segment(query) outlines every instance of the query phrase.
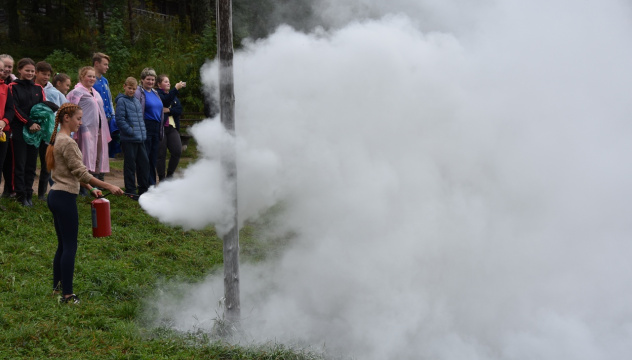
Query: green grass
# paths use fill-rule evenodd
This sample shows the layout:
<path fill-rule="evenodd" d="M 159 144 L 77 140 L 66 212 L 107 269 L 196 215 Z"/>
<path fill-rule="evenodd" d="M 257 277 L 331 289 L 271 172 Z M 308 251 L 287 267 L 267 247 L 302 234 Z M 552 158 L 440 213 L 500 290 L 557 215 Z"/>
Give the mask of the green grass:
<path fill-rule="evenodd" d="M 35 200 L 34 208 L 24 208 L 8 198 L 0 201 L 8 210 L 0 212 L 0 339 L 0 359 L 295 359 L 322 359 L 320 355 L 308 351 L 291 349 L 279 344 L 245 347 L 234 346 L 205 334 L 182 334 L 166 329 L 146 328 L 142 322 L 143 304 L 154 291 L 158 283 L 166 281 L 197 283 L 210 273 L 222 271 L 222 243 L 212 228 L 196 231 L 188 231 L 163 225 L 144 213 L 136 201 L 123 197 L 111 198 L 112 236 L 104 238 L 92 238 L 89 198 L 77 199 L 80 214 L 79 247 L 76 259 L 74 286 L 83 303 L 77 305 L 60 305 L 51 297 L 52 279 L 52 262 L 57 242 L 51 215 L 43 201 Z M 255 227 L 248 227 L 241 233 L 242 260 L 253 261 L 263 259 L 270 250 L 270 245 L 257 241 Z"/>

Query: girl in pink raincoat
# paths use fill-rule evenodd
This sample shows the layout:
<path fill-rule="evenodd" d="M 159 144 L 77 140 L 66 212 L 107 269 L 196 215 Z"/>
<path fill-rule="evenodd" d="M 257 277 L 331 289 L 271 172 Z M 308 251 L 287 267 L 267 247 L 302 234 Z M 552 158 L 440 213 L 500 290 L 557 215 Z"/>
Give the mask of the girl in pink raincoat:
<path fill-rule="evenodd" d="M 67 98 L 69 102 L 79 105 L 83 111 L 83 115 L 82 124 L 75 136 L 78 144 L 83 155 L 83 162 L 87 169 L 99 179 L 103 181 L 104 173 L 109 172 L 108 142 L 110 142 L 111 138 L 107 119 L 104 112 L 103 101 L 101 97 L 97 91 L 92 88 L 96 80 L 96 73 L 93 67 L 87 66 L 80 69 L 79 74 L 79 80 L 74 89 L 67 94 Z"/>

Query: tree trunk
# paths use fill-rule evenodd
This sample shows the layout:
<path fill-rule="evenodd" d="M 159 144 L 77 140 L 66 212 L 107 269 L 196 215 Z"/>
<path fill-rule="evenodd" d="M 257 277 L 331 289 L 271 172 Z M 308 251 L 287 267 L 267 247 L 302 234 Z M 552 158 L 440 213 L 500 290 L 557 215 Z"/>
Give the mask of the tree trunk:
<path fill-rule="evenodd" d="M 8 23 L 9 37 L 10 41 L 16 44 L 20 42 L 20 30 L 18 13 L 17 0 L 7 0 L 6 16 L 7 16 Z"/>
<path fill-rule="evenodd" d="M 216 0 L 210 0 L 210 14 L 209 18 L 211 21 L 209 21 L 209 25 L 214 25 L 212 24 L 212 20 L 215 20 L 217 23 L 217 9 L 218 5 Z M 231 33 L 232 31 L 232 9 L 231 11 Z"/>
<path fill-rule="evenodd" d="M 190 0 L 190 6 L 191 32 L 197 34 L 201 34 L 205 28 L 206 24 L 210 23 L 209 19 L 210 9 L 210 0 Z"/>
<path fill-rule="evenodd" d="M 62 0 L 59 0 L 58 2 L 57 15 L 59 19 L 63 19 L 66 17 L 66 13 L 64 8 L 62 6 Z M 63 32 L 63 27 L 61 26 L 56 26 L 58 37 L 58 41 L 60 45 L 63 45 L 63 39 L 64 41 Z"/>
<path fill-rule="evenodd" d="M 236 325 L 240 319 L 239 263 L 239 237 L 238 226 L 237 193 L 236 151 L 234 147 L 227 152 L 230 154 L 222 157 L 222 163 L 227 172 L 231 190 L 232 202 L 234 209 L 234 216 L 232 226 L 229 232 L 223 236 L 224 275 L 225 295 L 225 320 L 232 325 Z M 232 0 L 217 0 L 217 25 L 219 60 L 220 94 L 220 118 L 228 132 L 235 136 L 234 102 L 235 103 L 233 73 L 232 11 Z"/>
<path fill-rule="evenodd" d="M 134 43 L 134 32 L 133 21 L 132 4 L 132 0 L 128 0 L 127 2 L 128 12 L 129 33 L 130 39 L 130 44 L 133 45 Z"/>
<path fill-rule="evenodd" d="M 187 6 L 187 2 L 185 1 L 179 1 L 178 4 L 178 14 L 179 26 L 181 31 L 186 31 L 186 26 Z"/>
<path fill-rule="evenodd" d="M 54 24 L 55 22 L 55 17 L 53 13 L 52 6 L 52 0 L 45 0 L 45 16 L 47 20 L 47 23 Z M 56 39 L 56 35 L 54 31 L 46 31 L 47 43 L 51 44 L 52 43 L 58 42 L 58 39 Z"/>
<path fill-rule="evenodd" d="M 97 0 L 95 4 L 96 8 L 97 15 L 98 29 L 100 36 L 102 40 L 105 35 L 105 30 L 104 11 L 103 0 Z M 101 42 L 103 41 L 98 41 Z"/>

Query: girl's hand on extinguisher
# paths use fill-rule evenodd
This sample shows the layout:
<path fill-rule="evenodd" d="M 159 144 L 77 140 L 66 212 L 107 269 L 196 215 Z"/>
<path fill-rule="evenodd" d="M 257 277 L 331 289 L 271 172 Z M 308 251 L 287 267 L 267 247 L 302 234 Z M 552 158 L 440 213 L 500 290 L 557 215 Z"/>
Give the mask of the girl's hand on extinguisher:
<path fill-rule="evenodd" d="M 120 188 L 114 185 L 110 184 L 108 184 L 108 186 L 107 190 L 111 192 L 112 194 L 117 195 L 123 195 L 124 193 L 124 191 Z"/>
<path fill-rule="evenodd" d="M 95 197 L 95 198 L 99 198 L 102 197 L 102 193 L 99 189 L 95 188 L 91 189 L 93 190 L 90 190 L 91 195 Z"/>

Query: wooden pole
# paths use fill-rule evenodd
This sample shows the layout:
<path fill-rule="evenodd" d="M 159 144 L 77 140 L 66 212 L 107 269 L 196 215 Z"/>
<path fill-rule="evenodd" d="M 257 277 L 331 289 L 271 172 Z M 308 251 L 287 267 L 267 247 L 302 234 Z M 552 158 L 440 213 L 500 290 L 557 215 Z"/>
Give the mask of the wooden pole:
<path fill-rule="evenodd" d="M 236 148 L 227 149 L 226 155 L 222 159 L 222 163 L 227 172 L 231 190 L 234 209 L 234 216 L 232 226 L 229 232 L 223 236 L 224 277 L 225 293 L 225 319 L 230 324 L 236 324 L 240 319 L 239 265 L 239 236 L 238 227 L 237 192 Z M 218 39 L 220 90 L 220 119 L 227 131 L 235 137 L 234 102 L 235 104 L 233 73 L 232 6 L 232 0 L 217 0 L 217 29 Z"/>

